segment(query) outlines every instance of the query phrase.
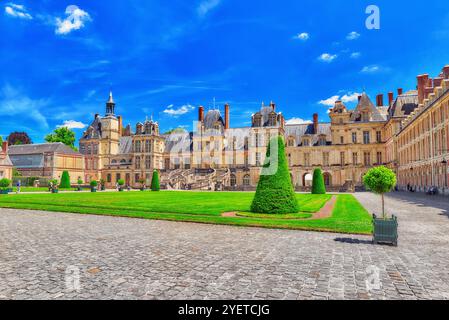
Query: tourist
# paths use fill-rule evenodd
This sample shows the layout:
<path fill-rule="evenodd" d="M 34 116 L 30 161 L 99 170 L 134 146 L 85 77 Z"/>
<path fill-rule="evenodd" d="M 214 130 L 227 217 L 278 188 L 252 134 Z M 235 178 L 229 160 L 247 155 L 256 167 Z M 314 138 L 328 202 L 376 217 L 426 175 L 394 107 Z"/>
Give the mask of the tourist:
<path fill-rule="evenodd" d="M 21 180 L 18 180 L 17 185 L 17 193 L 20 193 L 21 189 Z"/>

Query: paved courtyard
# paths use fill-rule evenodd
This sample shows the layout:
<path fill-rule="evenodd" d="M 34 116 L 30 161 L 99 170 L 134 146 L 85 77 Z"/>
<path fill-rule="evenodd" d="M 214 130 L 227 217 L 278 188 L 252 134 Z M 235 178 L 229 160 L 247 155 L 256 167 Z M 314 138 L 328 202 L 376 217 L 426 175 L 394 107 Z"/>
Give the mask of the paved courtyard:
<path fill-rule="evenodd" d="M 370 237 L 296 231 L 233 227 L 84 215 L 0 209 L 0 299 L 177 299 L 426 299 L 449 298 L 449 199 L 404 193 L 394 193 L 387 197 L 387 208 L 398 215 L 400 224 L 399 248 L 370 245 Z M 367 192 L 355 195 L 371 212 L 379 213 L 379 199 Z"/>

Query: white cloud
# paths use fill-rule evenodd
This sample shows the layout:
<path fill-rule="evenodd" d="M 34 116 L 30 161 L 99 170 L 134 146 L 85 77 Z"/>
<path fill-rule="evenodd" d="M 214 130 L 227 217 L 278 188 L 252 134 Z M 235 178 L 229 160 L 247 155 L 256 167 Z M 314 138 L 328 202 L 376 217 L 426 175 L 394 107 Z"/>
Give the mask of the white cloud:
<path fill-rule="evenodd" d="M 353 59 L 358 59 L 361 55 L 361 53 L 359 52 L 355 52 L 351 53 L 350 57 Z"/>
<path fill-rule="evenodd" d="M 83 129 L 88 126 L 87 125 L 81 122 L 72 120 L 65 120 L 62 125 L 59 125 L 57 126 L 58 128 L 65 127 L 69 129 Z"/>
<path fill-rule="evenodd" d="M 355 40 L 359 38 L 360 36 L 360 34 L 354 31 L 352 32 L 350 32 L 346 37 L 347 40 Z"/>
<path fill-rule="evenodd" d="M 54 33 L 63 35 L 69 33 L 74 30 L 78 30 L 84 27 L 85 23 L 91 20 L 90 15 L 85 11 L 81 9 L 75 5 L 71 5 L 66 8 L 65 14 L 68 16 L 64 19 L 56 18 L 56 29 Z"/>
<path fill-rule="evenodd" d="M 8 3 L 5 7 L 5 13 L 10 16 L 22 19 L 26 19 L 29 20 L 34 18 L 29 14 L 27 10 L 23 5 L 19 5 L 12 3 Z"/>
<path fill-rule="evenodd" d="M 300 118 L 293 118 L 286 121 L 287 126 L 288 125 L 292 125 L 305 124 L 309 124 L 313 122 L 309 120 L 305 120 Z"/>
<path fill-rule="evenodd" d="M 221 2 L 221 0 L 205 0 L 201 2 L 197 8 L 197 12 L 200 17 L 203 17 L 207 15 L 209 11 L 213 9 L 218 6 Z"/>
<path fill-rule="evenodd" d="M 0 91 L 0 115 L 6 117 L 12 117 L 17 116 L 21 119 L 27 118 L 32 120 L 36 122 L 39 127 L 47 129 L 49 126 L 46 117 L 41 113 L 40 109 L 48 105 L 48 101 L 40 99 L 41 100 L 35 100 L 28 97 L 9 85 L 5 85 Z"/>
<path fill-rule="evenodd" d="M 302 40 L 303 41 L 307 41 L 310 37 L 309 33 L 303 32 L 304 33 L 300 33 L 294 36 L 294 39 Z"/>
<path fill-rule="evenodd" d="M 319 104 L 332 107 L 334 106 L 336 101 L 342 101 L 343 103 L 356 102 L 358 101 L 358 97 L 362 94 L 355 92 L 348 92 L 343 95 L 335 95 L 327 99 L 319 101 Z"/>
<path fill-rule="evenodd" d="M 335 102 L 339 100 L 340 96 L 338 95 L 334 96 L 333 96 L 327 99 L 319 101 L 319 105 L 320 104 L 327 106 L 334 106 Z"/>
<path fill-rule="evenodd" d="M 318 59 L 321 61 L 325 62 L 330 63 L 337 58 L 337 56 L 336 54 L 322 53 L 324 54 L 320 55 Z"/>
<path fill-rule="evenodd" d="M 382 69 L 378 66 L 376 65 L 372 65 L 370 66 L 366 66 L 362 68 L 361 72 L 364 73 L 375 73 L 380 71 Z"/>
<path fill-rule="evenodd" d="M 162 112 L 170 116 L 177 117 L 181 115 L 183 115 L 190 112 L 195 109 L 195 107 L 191 105 L 187 104 L 175 109 L 173 104 L 170 105 Z"/>

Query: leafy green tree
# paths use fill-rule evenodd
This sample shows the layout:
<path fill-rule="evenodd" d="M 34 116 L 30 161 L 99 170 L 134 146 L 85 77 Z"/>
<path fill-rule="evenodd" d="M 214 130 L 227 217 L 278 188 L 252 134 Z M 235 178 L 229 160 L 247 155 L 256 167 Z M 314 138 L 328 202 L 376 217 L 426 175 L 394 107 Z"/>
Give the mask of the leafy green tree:
<path fill-rule="evenodd" d="M 23 175 L 16 169 L 18 168 L 13 167 L 12 171 L 13 177 L 20 177 Z"/>
<path fill-rule="evenodd" d="M 7 179 L 8 178 L 4 178 L 0 180 L 0 190 L 7 190 L 10 186 L 11 184 L 11 180 Z"/>
<path fill-rule="evenodd" d="M 384 200 L 384 194 L 390 192 L 395 186 L 397 181 L 395 173 L 391 170 L 383 166 L 379 166 L 368 171 L 363 178 L 363 181 L 366 187 L 375 193 L 381 195 L 382 201 L 382 214 L 384 219 L 386 218 Z"/>
<path fill-rule="evenodd" d="M 312 189 L 312 194 L 326 194 L 326 190 L 325 186 L 324 179 L 321 169 L 317 168 L 318 169 L 315 169 L 313 174 Z"/>
<path fill-rule="evenodd" d="M 67 171 L 63 171 L 61 178 L 60 187 L 62 189 L 69 189 L 71 186 L 69 172 Z"/>
<path fill-rule="evenodd" d="M 8 145 L 12 146 L 15 145 L 24 145 L 31 144 L 33 143 L 31 139 L 26 132 L 14 132 L 10 133 L 7 139 L 8 141 Z"/>
<path fill-rule="evenodd" d="M 270 140 L 266 155 L 266 162 L 263 167 L 256 193 L 251 206 L 251 211 L 257 213 L 277 214 L 296 213 L 299 211 L 299 207 L 291 179 L 285 152 L 285 145 L 282 137 L 275 137 Z M 277 154 L 270 158 L 271 148 L 271 144 L 277 144 L 278 146 Z M 271 171 L 277 167 L 276 173 Z"/>
<path fill-rule="evenodd" d="M 98 186 L 98 182 L 96 180 L 92 180 L 90 183 L 90 185 L 92 188 L 96 188 Z"/>
<path fill-rule="evenodd" d="M 3 143 L 3 139 L 1 135 L 0 136 L 0 147 Z"/>
<path fill-rule="evenodd" d="M 154 191 L 160 191 L 159 173 L 157 170 L 154 170 L 153 172 L 151 184 L 151 190 Z"/>
<path fill-rule="evenodd" d="M 75 138 L 75 134 L 73 131 L 66 127 L 62 127 L 55 129 L 53 133 L 49 134 L 45 137 L 45 141 L 51 143 L 60 142 L 70 147 L 74 150 L 77 151 L 77 149 L 74 145 L 76 139 Z"/>
<path fill-rule="evenodd" d="M 119 179 L 117 182 L 119 186 L 123 186 L 125 183 L 125 181 L 123 179 Z"/>

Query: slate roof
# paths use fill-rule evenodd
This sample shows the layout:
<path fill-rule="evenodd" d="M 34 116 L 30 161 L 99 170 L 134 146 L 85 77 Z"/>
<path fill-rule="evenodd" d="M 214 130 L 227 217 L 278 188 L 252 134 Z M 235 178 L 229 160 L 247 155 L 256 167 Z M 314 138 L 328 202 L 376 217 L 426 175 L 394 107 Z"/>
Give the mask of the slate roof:
<path fill-rule="evenodd" d="M 10 146 L 8 151 L 9 155 L 19 155 L 36 154 L 53 153 L 68 154 L 77 155 L 81 155 L 80 153 L 75 151 L 68 146 L 60 142 L 56 143 L 34 144 L 22 145 Z"/>
<path fill-rule="evenodd" d="M 13 165 L 8 155 L 0 155 L 0 167 L 6 167 L 13 166 Z"/>
<path fill-rule="evenodd" d="M 405 117 L 411 114 L 418 106 L 418 95 L 416 91 L 411 91 L 407 93 L 399 96 L 398 96 L 393 105 L 388 109 L 389 117 Z"/>
<path fill-rule="evenodd" d="M 125 137 L 120 137 L 119 142 L 119 154 L 128 154 L 132 152 L 132 137 L 130 136 L 123 136 Z"/>
<path fill-rule="evenodd" d="M 351 121 L 361 121 L 361 119 L 362 111 L 366 110 L 366 111 L 370 112 L 372 116 L 371 121 L 386 121 L 387 119 L 387 114 L 386 109 L 382 107 L 377 107 L 377 109 L 369 98 L 366 93 L 363 93 L 357 106 L 352 112 L 351 117 Z"/>
<path fill-rule="evenodd" d="M 224 121 L 221 115 L 219 110 L 209 110 L 206 114 L 206 115 L 204 119 L 204 125 L 206 129 L 212 129 L 217 121 L 222 123 L 221 124 L 224 126 Z"/>
<path fill-rule="evenodd" d="M 308 124 L 286 125 L 285 128 L 285 137 L 287 138 L 293 136 L 295 138 L 297 145 L 301 144 L 303 136 L 307 135 L 311 136 L 312 140 L 312 145 L 317 145 L 319 141 L 320 135 L 326 135 L 327 145 L 331 142 L 331 123 L 318 123 L 318 130 L 317 134 L 314 133 L 314 129 L 313 124 Z"/>
<path fill-rule="evenodd" d="M 193 133 L 185 132 L 181 132 L 183 133 L 174 133 L 167 135 L 162 135 L 165 140 L 165 152 L 185 152 L 192 151 L 193 149 L 193 138 L 192 140 Z"/>

